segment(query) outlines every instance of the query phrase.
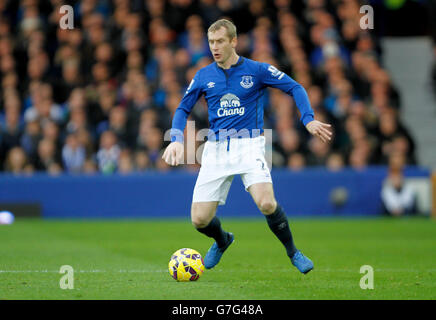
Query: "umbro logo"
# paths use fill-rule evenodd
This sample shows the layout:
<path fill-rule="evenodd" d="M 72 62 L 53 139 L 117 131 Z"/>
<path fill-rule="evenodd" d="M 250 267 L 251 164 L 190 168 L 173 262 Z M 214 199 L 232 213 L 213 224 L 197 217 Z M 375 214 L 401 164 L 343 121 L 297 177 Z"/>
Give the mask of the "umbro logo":
<path fill-rule="evenodd" d="M 210 82 L 208 83 L 207 84 L 208 89 L 209 88 L 213 88 L 215 86 L 215 82 Z"/>

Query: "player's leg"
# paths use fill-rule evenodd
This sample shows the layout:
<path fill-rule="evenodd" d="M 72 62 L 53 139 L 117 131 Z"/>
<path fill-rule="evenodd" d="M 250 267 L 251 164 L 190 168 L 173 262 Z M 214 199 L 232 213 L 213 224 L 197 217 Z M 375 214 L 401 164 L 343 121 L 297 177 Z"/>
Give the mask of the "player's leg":
<path fill-rule="evenodd" d="M 271 230 L 282 243 L 286 249 L 287 255 L 292 258 L 297 251 L 293 239 L 286 214 L 282 208 L 277 202 L 274 196 L 273 186 L 272 183 L 257 183 L 249 186 L 248 190 L 257 206 L 266 218 L 268 225 Z"/>
<path fill-rule="evenodd" d="M 191 206 L 191 221 L 195 228 L 203 228 L 207 226 L 215 216 L 217 207 L 219 202 L 217 201 L 212 201 L 206 202 L 193 202 Z"/>
<path fill-rule="evenodd" d="M 244 156 L 245 165 L 247 169 L 241 176 L 243 182 L 246 189 L 251 195 L 259 210 L 265 215 L 268 225 L 272 231 L 282 243 L 285 246 L 288 256 L 292 257 L 297 252 L 285 213 L 281 207 L 277 202 L 274 195 L 272 181 L 269 169 L 265 159 L 265 138 L 263 136 L 253 139 L 244 140 L 241 142 L 246 144 L 244 152 L 250 156 Z"/>
<path fill-rule="evenodd" d="M 220 260 L 224 252 L 234 240 L 233 234 L 222 229 L 220 220 L 216 216 L 217 205 L 224 205 L 234 176 L 214 177 L 210 175 L 204 175 L 200 173 L 194 190 L 193 201 L 191 209 L 191 219 L 194 226 L 198 231 L 215 240 L 215 241 L 207 253 L 204 259 L 205 267 L 208 269 L 213 268 Z"/>
<path fill-rule="evenodd" d="M 223 230 L 221 226 L 220 220 L 215 215 L 219 201 L 212 201 L 210 202 L 193 202 L 191 209 L 191 220 L 196 230 L 205 235 L 214 239 L 219 247 L 222 248 L 226 246 L 228 242 L 228 233 Z"/>
<path fill-rule="evenodd" d="M 281 242 L 284 246 L 289 257 L 293 265 L 297 267 L 299 271 L 305 274 L 313 269 L 313 262 L 299 251 L 295 246 L 292 235 L 286 215 L 282 207 L 277 202 L 274 196 L 273 186 L 272 183 L 265 182 L 261 183 L 257 183 L 250 185 L 247 189 L 261 212 L 265 215 L 268 225 L 271 230 Z"/>
<path fill-rule="evenodd" d="M 244 150 L 245 169 L 241 176 L 243 182 L 246 189 L 251 195 L 259 209 L 265 215 L 268 225 L 271 230 L 286 248 L 287 255 L 291 258 L 292 263 L 297 267 L 300 272 L 306 273 L 313 269 L 313 263 L 298 250 L 296 249 L 285 212 L 275 199 L 270 171 L 265 159 L 265 138 L 261 136 L 256 138 L 246 140 L 242 141 L 249 147 L 248 151 Z"/>

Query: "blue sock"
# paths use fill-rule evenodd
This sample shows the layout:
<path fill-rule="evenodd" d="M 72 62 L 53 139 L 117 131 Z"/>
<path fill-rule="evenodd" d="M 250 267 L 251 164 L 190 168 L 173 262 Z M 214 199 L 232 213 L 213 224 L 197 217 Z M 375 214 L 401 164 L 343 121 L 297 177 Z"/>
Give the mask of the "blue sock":
<path fill-rule="evenodd" d="M 213 238 L 216 241 L 219 248 L 225 247 L 228 243 L 229 234 L 226 232 L 221 228 L 221 224 L 219 219 L 215 216 L 207 226 L 203 228 L 196 228 L 198 231 L 204 234 L 209 237 Z"/>
<path fill-rule="evenodd" d="M 278 203 L 275 212 L 269 215 L 265 215 L 268 225 L 271 230 L 282 243 L 286 249 L 288 255 L 291 259 L 297 250 L 294 243 L 292 235 L 286 215 L 281 206 Z"/>

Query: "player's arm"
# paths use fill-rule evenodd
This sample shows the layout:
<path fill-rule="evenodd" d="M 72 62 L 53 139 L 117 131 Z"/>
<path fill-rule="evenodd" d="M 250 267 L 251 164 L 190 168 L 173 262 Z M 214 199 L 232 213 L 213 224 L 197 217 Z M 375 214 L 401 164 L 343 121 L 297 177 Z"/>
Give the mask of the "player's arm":
<path fill-rule="evenodd" d="M 260 71 L 262 80 L 265 85 L 277 88 L 290 95 L 294 98 L 296 105 L 300 112 L 301 116 L 300 120 L 311 134 L 320 138 L 324 142 L 331 140 L 331 133 L 328 128 L 332 126 L 314 119 L 314 112 L 310 105 L 310 102 L 306 91 L 303 86 L 302 86 L 283 72 L 272 66 L 265 63 L 260 63 Z"/>
<path fill-rule="evenodd" d="M 183 163 L 184 151 L 183 143 L 184 137 L 184 131 L 187 119 L 192 109 L 201 95 L 202 93 L 199 72 L 197 73 L 187 89 L 176 111 L 172 120 L 171 137 L 171 142 L 165 150 L 162 157 L 166 163 L 172 166 L 176 166 Z"/>

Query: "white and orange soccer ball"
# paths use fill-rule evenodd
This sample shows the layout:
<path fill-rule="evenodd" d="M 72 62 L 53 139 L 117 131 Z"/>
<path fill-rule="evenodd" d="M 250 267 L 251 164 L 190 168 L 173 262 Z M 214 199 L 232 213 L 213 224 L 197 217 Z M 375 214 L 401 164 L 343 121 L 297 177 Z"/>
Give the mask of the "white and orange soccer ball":
<path fill-rule="evenodd" d="M 204 271 L 204 263 L 201 254 L 197 251 L 193 249 L 188 248 L 180 249 L 173 253 L 169 262 L 169 272 L 172 277 L 178 281 L 194 281 L 198 280 Z"/>

